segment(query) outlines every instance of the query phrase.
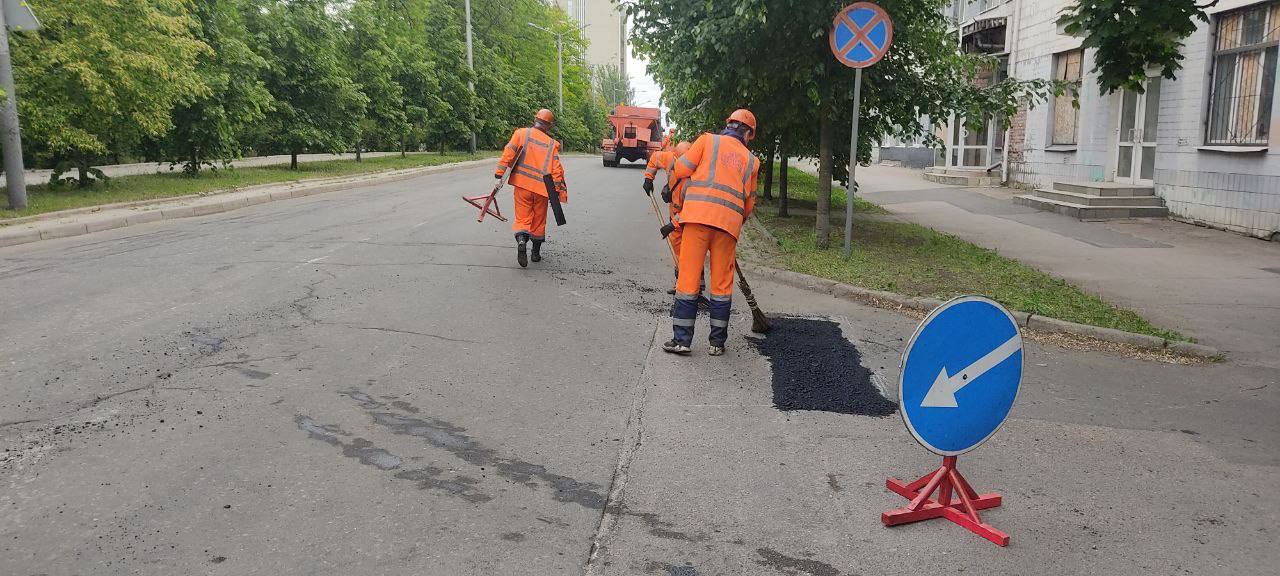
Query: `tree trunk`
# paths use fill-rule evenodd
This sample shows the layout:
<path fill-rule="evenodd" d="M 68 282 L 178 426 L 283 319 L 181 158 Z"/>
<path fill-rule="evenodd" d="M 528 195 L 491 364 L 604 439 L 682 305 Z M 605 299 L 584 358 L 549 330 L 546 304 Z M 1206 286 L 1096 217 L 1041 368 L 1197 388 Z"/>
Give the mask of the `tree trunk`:
<path fill-rule="evenodd" d="M 291 153 L 290 170 L 298 170 L 298 151 L 292 151 Z"/>
<path fill-rule="evenodd" d="M 405 158 L 407 156 L 406 151 L 407 142 L 406 144 L 406 138 L 402 135 L 400 142 L 400 152 L 401 158 Z"/>
<path fill-rule="evenodd" d="M 771 145 L 768 151 L 768 155 L 763 166 L 765 174 L 763 197 L 766 201 L 771 201 L 773 198 L 772 192 L 773 184 L 774 159 L 776 154 L 776 146 Z"/>
<path fill-rule="evenodd" d="M 789 192 L 788 183 L 789 179 L 788 158 L 784 143 L 779 146 L 780 165 L 779 176 L 779 192 L 778 217 L 789 217 Z"/>
<path fill-rule="evenodd" d="M 88 172 L 89 166 L 87 160 L 82 157 L 78 157 L 76 161 L 76 165 L 78 177 L 78 186 L 81 188 L 88 188 L 92 183 Z"/>
<path fill-rule="evenodd" d="M 362 150 L 363 146 L 357 142 L 355 153 L 356 151 L 356 162 L 362 162 Z"/>
<path fill-rule="evenodd" d="M 820 110 L 819 127 L 819 165 L 816 190 L 816 207 L 815 234 L 817 248 L 824 249 L 829 248 L 830 236 L 830 215 L 833 154 L 832 143 L 832 129 L 829 111 L 829 103 L 824 102 Z"/>

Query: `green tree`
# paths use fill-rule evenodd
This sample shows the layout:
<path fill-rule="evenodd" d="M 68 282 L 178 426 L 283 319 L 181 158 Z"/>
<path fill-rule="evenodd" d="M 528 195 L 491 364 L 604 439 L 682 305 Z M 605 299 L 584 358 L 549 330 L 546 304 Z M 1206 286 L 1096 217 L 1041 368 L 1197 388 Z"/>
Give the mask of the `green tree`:
<path fill-rule="evenodd" d="M 635 93 L 629 82 L 629 78 L 622 73 L 619 66 L 613 63 L 594 67 L 595 89 L 608 107 L 620 104 L 629 104 L 635 102 Z"/>
<path fill-rule="evenodd" d="M 265 84 L 276 102 L 261 124 L 258 141 L 264 150 L 279 151 L 291 155 L 291 168 L 297 170 L 297 156 L 305 151 L 339 153 L 354 145 L 368 101 L 348 73 L 339 22 L 330 13 L 331 3 L 327 0 L 266 0 L 263 8 L 246 17 L 255 41 L 270 64 L 264 76 Z"/>
<path fill-rule="evenodd" d="M 1159 68 L 1163 78 L 1175 79 L 1177 71 L 1182 67 L 1184 40 L 1197 29 L 1197 21 L 1209 22 L 1204 10 L 1217 4 L 1219 0 L 1211 0 L 1203 4 L 1193 0 L 1088 0 L 1074 3 L 1065 9 L 1058 21 L 1068 34 L 1083 36 L 1083 47 L 1095 49 L 1095 62 L 1093 70 L 1097 75 L 1100 92 L 1106 94 L 1122 89 L 1144 92 L 1148 68 Z"/>
<path fill-rule="evenodd" d="M 557 108 L 557 57 L 555 36 L 527 25 L 532 23 L 563 35 L 564 89 L 564 110 L 559 112 L 555 136 L 561 139 L 567 149 L 594 149 L 604 128 L 605 112 L 602 102 L 592 89 L 590 72 L 585 62 L 586 41 L 564 11 L 537 0 L 477 0 L 472 3 L 475 34 L 476 84 L 480 97 L 477 102 L 477 127 L 481 146 L 502 147 L 515 126 L 528 125 L 538 108 Z"/>
<path fill-rule="evenodd" d="M 755 110 L 763 135 L 773 135 L 785 144 L 789 155 L 816 157 L 820 163 L 815 226 L 816 243 L 825 248 L 830 240 L 830 177 L 846 179 L 853 73 L 836 62 L 830 52 L 827 36 L 834 15 L 845 5 L 841 0 L 743 0 L 733 3 L 630 0 L 624 3 L 635 22 L 631 36 L 637 51 L 649 58 L 651 71 L 664 88 L 664 98 L 679 126 L 700 129 L 717 127 L 732 109 L 744 106 Z M 989 58 L 958 53 L 941 11 L 946 0 L 883 0 L 880 4 L 895 21 L 894 44 L 887 57 L 864 71 L 859 141 L 859 160 L 868 160 L 871 146 L 887 134 L 933 139 L 932 130 L 920 124 L 919 117 L 944 118 L 953 113 L 982 122 L 992 114 L 1010 114 L 1021 100 L 1043 98 L 1053 85 L 1047 81 L 1005 81 L 993 86 L 978 86 L 973 82 L 982 68 L 993 66 Z"/>
<path fill-rule="evenodd" d="M 45 2 L 39 6 L 43 29 L 36 35 L 14 35 L 12 48 L 26 138 L 34 154 L 58 166 L 59 174 L 66 168 L 76 169 L 79 186 L 87 186 L 101 173 L 91 167 L 112 152 L 137 146 L 143 138 L 161 138 L 173 127 L 172 114 L 175 107 L 211 94 L 196 66 L 198 58 L 208 53 L 210 48 L 195 36 L 199 25 L 187 0 L 81 0 L 77 2 Z"/>
<path fill-rule="evenodd" d="M 441 0 L 432 0 L 426 7 L 422 30 L 426 39 L 425 49 L 431 56 L 435 71 L 436 94 L 421 103 L 427 114 L 423 128 L 426 143 L 442 151 L 451 146 L 461 148 L 468 143 L 472 130 L 483 133 L 479 127 L 472 124 L 478 104 L 492 97 L 478 80 L 476 90 L 485 97 L 476 99 L 467 83 L 472 78 L 466 62 L 465 32 L 460 2 L 456 7 Z M 480 148 L 494 148 L 500 146 L 481 141 Z M 483 125 L 483 119 L 475 119 L 476 124 Z M 479 4 L 473 2 L 473 10 Z M 476 45 L 480 43 L 477 33 Z"/>
<path fill-rule="evenodd" d="M 358 124 L 355 145 L 358 162 L 362 157 L 362 152 L 370 146 L 389 141 L 402 141 L 409 129 L 402 85 L 396 80 L 397 72 L 402 69 L 401 55 L 391 47 L 390 32 L 386 26 L 387 0 L 356 0 L 348 13 L 349 44 L 348 51 L 353 80 L 367 101 L 364 116 Z"/>
<path fill-rule="evenodd" d="M 198 22 L 197 37 L 213 49 L 200 55 L 196 68 L 209 91 L 191 101 L 179 106 L 173 112 L 173 129 L 163 141 L 164 155 L 170 162 L 182 164 L 184 172 L 196 175 L 204 165 L 214 166 L 215 161 L 227 162 L 241 156 L 249 128 L 262 119 L 271 108 L 273 99 L 260 77 L 269 63 L 250 47 L 248 31 L 243 20 L 244 11 L 258 7 L 252 0 L 196 0 L 193 13 Z"/>

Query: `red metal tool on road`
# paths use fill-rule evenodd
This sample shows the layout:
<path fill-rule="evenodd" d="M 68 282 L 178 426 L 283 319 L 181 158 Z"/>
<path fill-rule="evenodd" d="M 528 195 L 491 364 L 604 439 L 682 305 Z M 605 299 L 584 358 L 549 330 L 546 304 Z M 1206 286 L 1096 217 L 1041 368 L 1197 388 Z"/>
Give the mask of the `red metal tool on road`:
<path fill-rule="evenodd" d="M 470 197 L 462 195 L 462 199 L 480 210 L 480 214 L 476 221 L 481 223 L 486 215 L 491 215 L 501 221 L 506 223 L 507 219 L 501 213 L 496 200 L 497 193 L 501 190 L 503 183 L 500 181 L 488 195 Z"/>

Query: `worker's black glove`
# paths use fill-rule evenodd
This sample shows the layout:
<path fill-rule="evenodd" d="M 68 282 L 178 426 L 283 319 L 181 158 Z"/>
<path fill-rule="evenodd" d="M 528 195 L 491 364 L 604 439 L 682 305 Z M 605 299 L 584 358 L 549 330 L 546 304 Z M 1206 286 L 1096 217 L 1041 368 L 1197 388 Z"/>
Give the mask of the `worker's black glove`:
<path fill-rule="evenodd" d="M 672 192 L 668 184 L 663 189 L 661 195 L 662 200 L 666 203 L 670 204 L 672 200 Z"/>
<path fill-rule="evenodd" d="M 661 236 L 665 239 L 675 230 L 675 226 L 669 223 L 660 228 L 660 232 Z"/>
<path fill-rule="evenodd" d="M 652 192 L 654 187 L 653 184 L 653 179 L 647 178 L 643 181 L 642 187 L 646 194 L 646 195 L 650 195 Z"/>
<path fill-rule="evenodd" d="M 495 175 L 495 179 L 499 179 L 500 180 L 503 178 L 503 174 L 497 173 Z"/>

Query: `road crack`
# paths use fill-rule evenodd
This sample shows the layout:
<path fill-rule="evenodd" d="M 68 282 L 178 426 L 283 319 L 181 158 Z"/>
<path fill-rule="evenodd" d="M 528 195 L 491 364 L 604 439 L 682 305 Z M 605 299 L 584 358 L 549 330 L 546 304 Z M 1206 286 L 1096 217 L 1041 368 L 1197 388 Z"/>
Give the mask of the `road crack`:
<path fill-rule="evenodd" d="M 318 324 L 345 327 L 359 330 L 376 331 L 399 334 L 412 335 L 426 337 L 450 342 L 480 344 L 488 344 L 488 342 L 477 341 L 473 340 L 451 338 L 435 334 L 415 331 L 373 326 L 367 326 L 345 323 L 320 322 Z"/>
<path fill-rule="evenodd" d="M 611 478 L 605 501 L 596 530 L 591 539 L 591 544 L 582 570 L 585 575 L 597 574 L 601 567 L 597 562 L 607 545 L 606 542 L 617 530 L 619 518 L 627 513 L 623 502 L 626 484 L 632 462 L 638 449 L 642 445 L 645 431 L 644 413 L 648 395 L 648 388 L 643 381 L 657 349 L 658 331 L 662 325 L 659 321 L 654 327 L 651 337 L 651 345 L 646 355 L 644 368 L 635 380 L 632 404 L 625 427 L 625 441 L 620 448 L 615 470 Z"/>

